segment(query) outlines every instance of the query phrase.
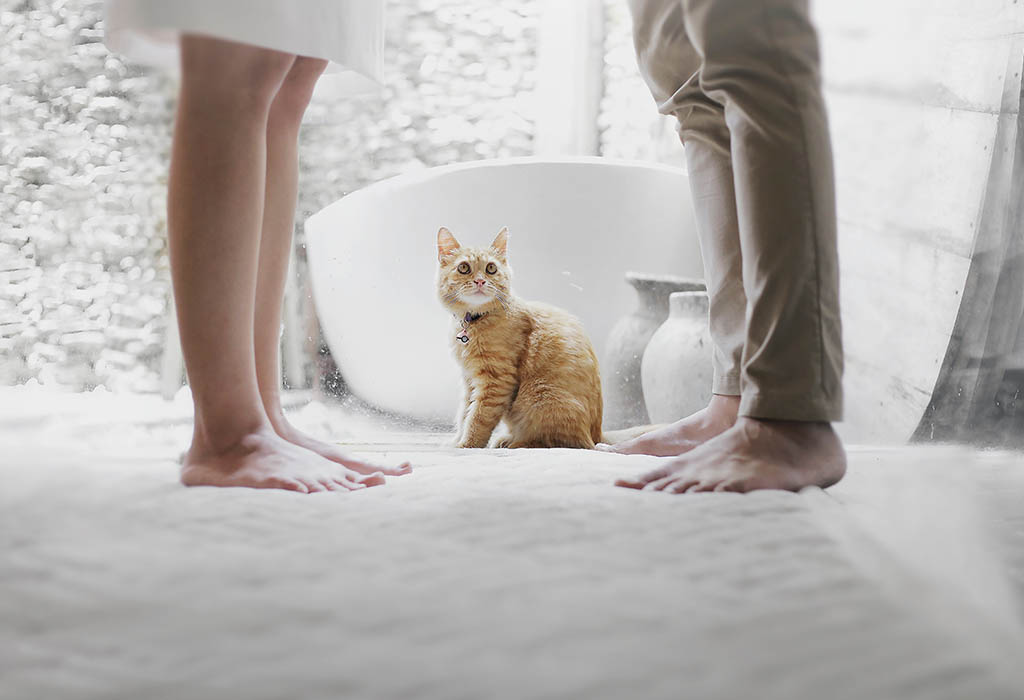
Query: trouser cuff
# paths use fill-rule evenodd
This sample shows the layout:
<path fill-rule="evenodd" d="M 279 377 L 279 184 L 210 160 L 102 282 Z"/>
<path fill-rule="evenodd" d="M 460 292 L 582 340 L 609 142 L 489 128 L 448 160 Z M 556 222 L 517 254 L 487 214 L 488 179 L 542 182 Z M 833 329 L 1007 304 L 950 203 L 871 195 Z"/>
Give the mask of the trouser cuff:
<path fill-rule="evenodd" d="M 770 395 L 747 391 L 742 396 L 739 411 L 739 416 L 772 420 L 784 420 L 814 422 L 837 422 L 843 419 L 842 397 L 826 397 L 819 395 L 787 395 L 774 393 Z"/>
<path fill-rule="evenodd" d="M 720 373 L 716 371 L 714 375 L 712 386 L 712 393 L 720 395 L 737 396 L 741 394 L 740 376 L 739 372 L 729 373 Z"/>

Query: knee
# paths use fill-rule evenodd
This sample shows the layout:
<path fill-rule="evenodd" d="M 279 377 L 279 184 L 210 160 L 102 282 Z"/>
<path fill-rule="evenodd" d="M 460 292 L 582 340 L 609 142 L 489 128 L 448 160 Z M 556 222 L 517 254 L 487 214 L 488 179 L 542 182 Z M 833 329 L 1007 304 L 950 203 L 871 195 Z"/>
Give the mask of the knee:
<path fill-rule="evenodd" d="M 637 60 L 640 71 L 662 113 L 669 113 L 669 107 L 677 94 L 692 78 L 700 67 L 700 58 L 686 34 L 681 3 L 677 0 L 632 0 L 631 7 L 633 18 L 633 37 Z"/>
<path fill-rule="evenodd" d="M 786 90 L 805 81 L 816 82 L 821 78 L 817 33 L 810 19 L 806 0 L 772 0 L 763 4 L 730 0 L 708 5 L 706 11 L 694 13 L 692 25 L 696 43 L 703 57 L 701 76 L 702 87 L 709 92 L 773 91 Z"/>
<path fill-rule="evenodd" d="M 221 110 L 235 108 L 251 113 L 268 109 L 297 58 L 293 54 L 201 36 L 185 35 L 180 39 L 182 74 L 181 92 L 198 95 L 201 99 L 201 104 Z"/>
<path fill-rule="evenodd" d="M 293 127 L 297 128 L 310 101 L 317 81 L 327 66 L 327 61 L 305 57 L 298 57 L 274 98 L 270 111 L 270 120 L 271 128 L 280 127 Z"/>

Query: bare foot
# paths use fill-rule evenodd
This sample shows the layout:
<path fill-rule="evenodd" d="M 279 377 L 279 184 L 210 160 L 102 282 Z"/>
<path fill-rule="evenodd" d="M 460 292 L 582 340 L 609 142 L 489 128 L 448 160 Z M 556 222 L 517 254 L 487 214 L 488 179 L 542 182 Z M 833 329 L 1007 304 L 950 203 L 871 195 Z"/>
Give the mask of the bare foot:
<path fill-rule="evenodd" d="M 693 449 L 731 428 L 736 421 L 741 397 L 715 394 L 707 407 L 683 419 L 632 439 L 614 445 L 598 444 L 595 449 L 622 454 L 645 454 L 657 456 L 677 456 Z"/>
<path fill-rule="evenodd" d="M 379 473 L 361 474 L 283 439 L 269 427 L 246 435 L 233 445 L 221 451 L 205 450 L 194 444 L 185 455 L 181 472 L 181 482 L 189 487 L 201 485 L 229 487 L 274 488 L 310 493 L 322 491 L 350 491 L 383 484 L 385 478 Z"/>
<path fill-rule="evenodd" d="M 410 473 L 412 469 L 409 462 L 404 462 L 395 467 L 376 465 L 350 456 L 338 446 L 318 440 L 296 429 L 284 417 L 272 422 L 278 435 L 292 444 L 313 452 L 329 460 L 361 474 L 381 474 L 389 476 L 400 476 Z"/>
<path fill-rule="evenodd" d="M 619 479 L 615 485 L 637 489 L 660 490 L 672 493 L 717 491 L 747 492 L 760 489 L 778 489 L 796 491 L 808 486 L 828 487 L 838 482 L 845 475 L 846 463 L 845 453 L 840 441 L 830 424 L 789 421 L 769 421 L 743 417 L 738 419 L 734 427 L 686 454 L 667 460 L 665 466 L 633 479 Z"/>

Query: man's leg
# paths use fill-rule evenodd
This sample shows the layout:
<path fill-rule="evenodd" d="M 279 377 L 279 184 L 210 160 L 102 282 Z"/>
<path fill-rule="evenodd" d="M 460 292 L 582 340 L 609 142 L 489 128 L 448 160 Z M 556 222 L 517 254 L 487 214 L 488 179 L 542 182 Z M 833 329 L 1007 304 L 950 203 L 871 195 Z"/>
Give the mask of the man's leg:
<path fill-rule="evenodd" d="M 710 304 L 710 330 L 713 343 L 713 397 L 707 407 L 668 426 L 605 449 L 626 454 L 640 453 L 662 456 L 679 455 L 724 432 L 734 424 L 740 404 L 740 367 L 746 329 L 741 250 L 733 176 L 730 137 L 723 106 L 708 97 L 699 83 L 701 59 L 687 35 L 680 0 L 633 0 L 634 38 L 640 68 L 662 114 L 676 116 L 684 145 Z"/>
<path fill-rule="evenodd" d="M 266 413 L 276 433 L 286 440 L 363 474 L 379 473 L 398 475 L 410 472 L 408 463 L 395 467 L 381 467 L 348 456 L 336 446 L 316 440 L 293 427 L 286 419 L 281 406 L 280 347 L 281 312 L 289 260 L 291 255 L 298 184 L 298 140 L 301 121 L 318 78 L 326 67 L 327 61 L 298 56 L 269 108 L 266 137 L 266 182 L 256 290 L 254 337 L 256 372 L 259 390 Z"/>
<path fill-rule="evenodd" d="M 707 96 L 723 106 L 730 139 L 743 265 L 743 285 L 747 295 L 746 334 L 742 360 L 740 417 L 733 428 L 655 471 L 620 485 L 677 492 L 771 488 L 795 490 L 810 485 L 829 486 L 845 473 L 845 453 L 829 422 L 842 418 L 842 358 L 835 211 L 831 151 L 820 81 L 817 36 L 809 20 L 807 0 L 682 0 L 686 30 L 703 59 L 698 82 Z"/>
<path fill-rule="evenodd" d="M 258 391 L 253 346 L 254 303 L 265 176 L 267 118 L 271 102 L 296 58 L 291 55 L 204 37 L 186 36 L 181 38 L 182 80 L 175 128 L 169 188 L 168 216 L 171 268 L 182 346 L 195 406 L 193 441 L 183 461 L 181 479 L 187 485 L 240 486 L 289 489 L 299 491 L 350 490 L 381 482 L 380 477 L 367 478 L 279 438 L 271 426 Z"/>

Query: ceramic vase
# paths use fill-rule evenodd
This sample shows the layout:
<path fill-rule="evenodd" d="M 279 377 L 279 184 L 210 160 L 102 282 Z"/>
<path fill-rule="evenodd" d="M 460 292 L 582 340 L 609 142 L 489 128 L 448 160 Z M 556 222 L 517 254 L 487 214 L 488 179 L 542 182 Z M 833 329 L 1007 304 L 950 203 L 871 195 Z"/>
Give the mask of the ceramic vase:
<path fill-rule="evenodd" d="M 673 292 L 705 290 L 705 284 L 700 280 L 663 275 L 654 275 L 628 272 L 625 281 L 636 290 L 637 304 L 633 312 L 616 322 L 607 339 L 602 364 L 604 410 L 603 427 L 609 430 L 650 423 L 641 380 L 641 363 L 647 343 L 669 316 L 669 297 Z"/>
<path fill-rule="evenodd" d="M 641 374 L 644 398 L 650 421 L 657 424 L 673 422 L 706 406 L 712 394 L 713 367 L 712 362 L 712 345 L 708 324 L 709 299 L 705 290 L 671 293 L 669 316 L 652 336 L 642 357 Z"/>

